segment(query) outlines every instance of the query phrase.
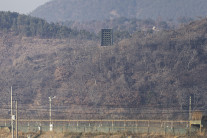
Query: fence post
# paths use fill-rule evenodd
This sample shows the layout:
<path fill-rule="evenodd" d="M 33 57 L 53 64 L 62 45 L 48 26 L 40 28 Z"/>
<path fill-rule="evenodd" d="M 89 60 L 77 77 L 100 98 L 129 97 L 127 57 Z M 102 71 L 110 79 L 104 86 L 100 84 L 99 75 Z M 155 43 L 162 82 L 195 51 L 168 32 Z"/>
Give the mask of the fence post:
<path fill-rule="evenodd" d="M 28 133 L 30 130 L 30 125 L 28 121 Z"/>
<path fill-rule="evenodd" d="M 171 128 L 173 133 L 174 136 L 175 134 L 174 129 L 174 125 L 172 120 L 171 124 Z"/>
<path fill-rule="evenodd" d="M 91 131 L 91 123 L 89 121 L 88 128 L 89 126 L 89 131 Z"/>
<path fill-rule="evenodd" d="M 191 124 L 190 122 L 189 125 L 189 131 L 190 133 L 189 133 L 191 137 Z"/>
<path fill-rule="evenodd" d="M 163 122 L 164 134 L 165 136 L 166 134 L 166 122 Z"/>
<path fill-rule="evenodd" d="M 100 128 L 102 128 L 102 121 L 101 119 Z"/>
<path fill-rule="evenodd" d="M 165 135 L 166 137 L 167 133 L 167 129 L 166 122 L 164 122 Z"/>
<path fill-rule="evenodd" d="M 69 120 L 67 127 L 67 131 L 71 130 L 69 129 L 70 125 L 70 121 Z"/>
<path fill-rule="evenodd" d="M 85 124 L 84 126 L 84 134 L 85 132 Z"/>
<path fill-rule="evenodd" d="M 150 123 L 149 125 L 150 121 L 148 119 L 148 135 L 150 132 Z"/>
<path fill-rule="evenodd" d="M 91 132 L 92 131 L 90 126 L 91 126 L 89 121 L 89 132 Z"/>
<path fill-rule="evenodd" d="M 189 134 L 189 124 L 187 122 L 186 127 L 186 136 L 190 135 Z M 180 132 L 179 131 L 179 133 L 180 133 Z"/>
<path fill-rule="evenodd" d="M 162 120 L 160 120 L 161 126 L 162 129 Z"/>
<path fill-rule="evenodd" d="M 161 119 L 160 121 L 160 125 L 161 129 L 160 127 L 161 131 L 162 136 L 163 135 L 163 131 L 162 126 L 163 128 L 163 123 Z"/>
<path fill-rule="evenodd" d="M 113 133 L 114 122 L 112 119 L 112 131 Z"/>
<path fill-rule="evenodd" d="M 173 125 L 173 133 L 175 137 L 175 132 L 174 127 Z"/>
<path fill-rule="evenodd" d="M 77 120 L 77 125 L 76 130 L 78 130 L 78 125 L 79 125 Z"/>
<path fill-rule="evenodd" d="M 126 131 L 126 119 L 124 122 L 124 131 Z"/>

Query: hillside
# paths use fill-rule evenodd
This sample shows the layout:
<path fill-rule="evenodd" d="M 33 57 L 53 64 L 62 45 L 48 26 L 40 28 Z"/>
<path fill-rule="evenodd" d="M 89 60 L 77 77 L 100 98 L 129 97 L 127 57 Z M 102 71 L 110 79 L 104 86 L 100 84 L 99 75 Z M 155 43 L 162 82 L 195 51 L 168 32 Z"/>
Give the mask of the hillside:
<path fill-rule="evenodd" d="M 40 17 L 45 19 L 48 21 L 56 22 L 63 21 L 84 21 L 99 20 L 112 19 L 122 17 L 144 19 L 164 20 L 165 21 L 169 20 L 173 20 L 176 22 L 180 18 L 184 17 L 197 18 L 198 16 L 205 17 L 207 12 L 206 8 L 207 4 L 207 0 L 155 0 L 115 0 L 54 0 L 39 7 L 30 14 L 33 16 Z"/>
<path fill-rule="evenodd" d="M 49 23 L 45 20 L 42 19 L 29 16 L 20 14 L 15 12 L 2 12 L 4 11 L 0 12 L 0 31 L 7 32 L 12 32 L 17 35 L 20 35 L 30 37 L 49 38 L 68 38 L 77 37 L 81 38 L 90 39 L 95 38 L 95 35 L 84 30 L 82 30 L 78 31 L 65 26 L 53 23 Z"/>
<path fill-rule="evenodd" d="M 188 114 L 188 110 L 189 96 L 192 96 L 192 110 L 205 110 L 207 101 L 206 92 L 207 88 L 206 84 L 207 54 L 207 19 L 203 19 L 192 23 L 178 30 L 170 31 L 146 32 L 139 31 L 133 34 L 131 38 L 122 40 L 109 47 L 100 47 L 99 42 L 87 39 L 82 39 L 78 37 L 59 39 L 32 37 L 17 35 L 13 32 L 7 32 L 1 31 L 0 36 L 0 87 L 1 91 L 0 104 L 2 116 L 7 116 L 9 112 L 10 95 L 9 91 L 11 84 L 15 94 L 18 95 L 14 98 L 20 99 L 20 117 L 48 118 L 49 96 L 56 96 L 57 98 L 53 99 L 53 112 L 54 118 L 68 118 L 70 119 L 81 118 L 85 119 L 90 118 L 154 118 L 186 118 Z"/>

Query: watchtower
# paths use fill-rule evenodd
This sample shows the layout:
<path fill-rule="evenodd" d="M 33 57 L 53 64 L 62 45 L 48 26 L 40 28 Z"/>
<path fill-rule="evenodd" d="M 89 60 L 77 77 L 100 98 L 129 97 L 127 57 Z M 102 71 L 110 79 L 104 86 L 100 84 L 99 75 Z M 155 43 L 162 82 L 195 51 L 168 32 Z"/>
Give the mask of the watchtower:
<path fill-rule="evenodd" d="M 113 45 L 113 30 L 111 29 L 102 29 L 101 32 L 101 46 L 108 46 Z"/>

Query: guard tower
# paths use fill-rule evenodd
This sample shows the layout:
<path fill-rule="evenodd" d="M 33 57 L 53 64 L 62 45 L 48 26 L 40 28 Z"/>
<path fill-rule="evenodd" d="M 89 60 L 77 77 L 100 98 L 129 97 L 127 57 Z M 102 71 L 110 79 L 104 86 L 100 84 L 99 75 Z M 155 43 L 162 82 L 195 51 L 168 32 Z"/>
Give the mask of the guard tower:
<path fill-rule="evenodd" d="M 101 32 L 101 46 L 108 46 L 113 45 L 113 30 L 111 29 L 102 29 Z"/>

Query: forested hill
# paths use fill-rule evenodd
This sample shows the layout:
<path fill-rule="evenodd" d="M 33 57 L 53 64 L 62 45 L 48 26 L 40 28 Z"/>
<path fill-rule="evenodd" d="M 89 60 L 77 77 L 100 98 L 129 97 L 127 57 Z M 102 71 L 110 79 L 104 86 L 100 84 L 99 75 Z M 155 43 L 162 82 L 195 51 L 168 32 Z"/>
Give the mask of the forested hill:
<path fill-rule="evenodd" d="M 64 38 L 73 37 L 88 38 L 92 38 L 93 36 L 92 34 L 88 32 L 83 30 L 81 31 L 77 31 L 61 25 L 52 23 L 48 23 L 47 21 L 42 19 L 29 16 L 16 13 L 17 12 L 0 12 L 0 31 L 8 32 L 12 32 L 17 35 L 28 36 L 37 36 L 41 38 Z"/>
<path fill-rule="evenodd" d="M 57 98 L 53 100 L 53 107 L 55 111 L 53 115 L 55 119 L 65 118 L 72 119 L 78 118 L 87 119 L 102 118 L 100 119 L 111 118 L 125 119 L 144 118 L 147 116 L 152 119 L 153 115 L 165 119 L 175 118 L 181 115 L 185 120 L 188 115 L 188 110 L 189 96 L 192 96 L 192 110 L 206 110 L 207 98 L 206 94 L 207 88 L 207 81 L 206 77 L 207 73 L 207 19 L 203 19 L 192 23 L 178 30 L 147 32 L 140 31 L 135 33 L 129 39 L 123 39 L 112 46 L 106 47 L 100 47 L 96 41 L 78 38 L 56 39 L 41 39 L 34 37 L 22 37 L 3 32 L 4 35 L 0 35 L 0 90 L 1 95 L 0 100 L 0 107 L 7 109 L 10 102 L 10 94 L 8 89 L 13 85 L 13 90 L 21 101 L 19 116 L 35 116 L 35 118 L 48 119 L 48 113 L 37 109 L 48 109 L 49 105 L 48 96 L 56 96 Z M 1 114 L 8 117 L 8 114 L 2 111 Z M 166 118 L 160 117 L 161 112 Z"/>
<path fill-rule="evenodd" d="M 176 21 L 179 18 L 183 17 L 187 17 L 194 18 L 202 16 L 202 17 L 207 15 L 207 10 L 206 8 L 207 4 L 207 0 L 54 0 L 49 2 L 33 11 L 30 15 L 43 18 L 49 21 L 57 22 L 58 21 L 81 21 L 100 20 L 111 19 L 119 17 L 135 18 L 142 19 L 148 19 L 148 18 L 160 20 L 172 20 Z"/>

